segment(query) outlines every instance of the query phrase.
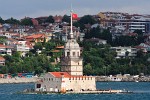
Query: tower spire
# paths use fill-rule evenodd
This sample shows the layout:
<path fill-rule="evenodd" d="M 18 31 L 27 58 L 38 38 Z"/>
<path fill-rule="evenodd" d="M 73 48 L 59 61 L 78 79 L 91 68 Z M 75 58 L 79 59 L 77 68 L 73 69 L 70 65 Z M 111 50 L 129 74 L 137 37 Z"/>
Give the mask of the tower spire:
<path fill-rule="evenodd" d="M 71 16 L 70 20 L 71 20 L 70 32 L 69 36 L 70 34 L 69 38 L 72 39 L 74 38 L 73 31 L 73 11 L 71 7 L 71 13 L 70 11 Z"/>

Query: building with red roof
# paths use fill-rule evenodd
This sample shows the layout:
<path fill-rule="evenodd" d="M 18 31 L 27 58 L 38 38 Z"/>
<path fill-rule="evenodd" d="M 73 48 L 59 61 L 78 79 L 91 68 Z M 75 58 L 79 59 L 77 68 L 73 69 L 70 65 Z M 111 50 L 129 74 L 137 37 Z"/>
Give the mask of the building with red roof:
<path fill-rule="evenodd" d="M 0 44 L 0 55 L 4 55 L 9 54 L 7 55 L 12 55 L 12 51 L 13 47 L 4 45 L 2 44 Z"/>
<path fill-rule="evenodd" d="M 48 40 L 46 35 L 44 34 L 35 34 L 31 35 L 24 37 L 26 40 L 26 41 L 30 41 L 33 45 L 38 42 L 45 42 L 43 41 L 47 42 Z"/>
<path fill-rule="evenodd" d="M 0 57 L 0 66 L 5 66 L 5 58 L 1 56 Z"/>
<path fill-rule="evenodd" d="M 33 25 L 35 26 L 39 25 L 38 20 L 37 20 L 33 18 L 32 21 Z"/>
<path fill-rule="evenodd" d="M 54 16 L 54 22 L 57 23 L 61 23 L 62 22 L 62 18 L 64 17 L 60 16 L 56 16 L 58 15 Z"/>

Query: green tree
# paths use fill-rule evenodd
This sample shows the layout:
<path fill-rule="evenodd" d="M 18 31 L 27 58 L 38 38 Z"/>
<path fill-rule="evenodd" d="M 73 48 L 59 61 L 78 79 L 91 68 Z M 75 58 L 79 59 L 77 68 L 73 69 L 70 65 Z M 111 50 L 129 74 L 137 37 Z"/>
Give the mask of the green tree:
<path fill-rule="evenodd" d="M 36 50 L 42 50 L 43 47 L 41 42 L 37 42 L 39 43 L 37 43 L 32 47 Z"/>
<path fill-rule="evenodd" d="M 135 30 L 134 33 L 137 33 L 139 35 L 143 35 L 143 34 L 142 30 Z"/>
<path fill-rule="evenodd" d="M 50 23 L 54 23 L 54 19 L 53 16 L 50 15 L 45 21 L 46 22 Z"/>
<path fill-rule="evenodd" d="M 42 67 L 37 67 L 35 70 L 35 74 L 39 74 L 43 73 L 43 71 Z"/>
<path fill-rule="evenodd" d="M 5 23 L 12 24 L 20 24 L 20 21 L 16 19 L 15 19 L 12 17 L 10 18 L 6 20 L 5 19 Z"/>
<path fill-rule="evenodd" d="M 32 19 L 30 18 L 25 18 L 20 21 L 21 25 L 32 26 L 33 26 Z"/>
<path fill-rule="evenodd" d="M 66 15 L 64 15 L 62 19 L 63 23 L 64 22 L 70 23 L 70 16 Z"/>
<path fill-rule="evenodd" d="M 84 24 L 79 22 L 79 21 L 75 22 L 72 24 L 76 27 L 79 27 L 82 32 L 85 28 L 85 25 Z"/>
<path fill-rule="evenodd" d="M 86 15 L 82 17 L 79 21 L 79 23 L 88 24 L 92 25 L 96 23 L 96 21 L 93 16 L 89 15 Z"/>
<path fill-rule="evenodd" d="M 85 75 L 92 75 L 93 74 L 93 70 L 90 64 L 89 63 L 83 67 L 84 69 L 83 70 Z"/>
<path fill-rule="evenodd" d="M 0 23 L 3 24 L 6 22 L 0 17 Z"/>
<path fill-rule="evenodd" d="M 6 36 L 0 36 L 0 44 L 6 43 L 6 38 L 7 40 Z"/>

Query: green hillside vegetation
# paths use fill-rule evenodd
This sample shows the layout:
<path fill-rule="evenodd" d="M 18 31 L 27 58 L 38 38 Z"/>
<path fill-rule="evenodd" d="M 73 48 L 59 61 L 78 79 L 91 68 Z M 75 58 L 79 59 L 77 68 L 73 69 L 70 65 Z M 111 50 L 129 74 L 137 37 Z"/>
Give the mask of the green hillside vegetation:
<path fill-rule="evenodd" d="M 112 46 L 134 46 L 138 45 L 143 42 L 144 42 L 143 34 L 140 30 L 134 31 L 139 35 L 135 36 L 120 36 L 115 38 L 117 39 L 112 40 L 112 34 L 111 34 L 109 29 L 102 29 L 98 27 L 94 28 L 91 29 L 86 27 L 87 23 L 89 25 L 94 25 L 92 24 L 98 23 L 93 16 L 87 15 L 86 15 L 76 22 L 74 22 L 74 26 L 79 27 L 80 27 L 81 31 L 86 33 L 85 36 L 85 40 L 82 42 L 78 41 L 81 47 L 83 47 L 83 51 L 82 54 L 83 58 L 84 74 L 87 75 L 108 75 L 112 74 L 113 75 L 121 73 L 124 74 L 129 74 L 134 75 L 142 73 L 149 75 L 150 73 L 150 54 L 146 54 L 141 51 L 138 51 L 137 56 L 138 57 L 132 58 L 131 58 L 127 56 L 124 58 L 118 59 L 114 58 L 116 57 L 116 53 L 109 48 Z M 65 43 L 59 40 L 52 40 L 45 43 L 36 43 L 33 50 L 32 50 L 24 57 L 20 57 L 20 52 L 16 52 L 11 56 L 8 55 L 4 56 L 6 60 L 6 65 L 0 67 L 0 73 L 10 73 L 10 74 L 26 72 L 31 72 L 35 74 L 38 74 L 51 71 L 60 71 L 60 66 L 58 61 L 56 65 L 52 63 L 58 59 L 56 58 L 60 58 L 62 54 L 62 51 L 58 52 L 54 52 L 52 51 L 56 49 L 56 45 L 57 46 L 65 45 L 63 44 Z M 16 20 L 17 19 L 12 18 L 5 20 L 3 20 L 0 16 L 0 23 L 20 24 L 23 25 L 32 25 L 31 18 L 27 18 L 20 21 Z M 92 39 L 90 38 L 95 38 L 107 40 L 107 45 L 98 44 L 94 42 L 90 41 L 86 41 L 86 39 Z M 65 15 L 64 14 L 63 21 L 65 22 L 69 22 L 69 16 Z M 53 23 L 53 19 L 52 16 L 48 16 L 50 17 L 45 21 L 48 22 Z M 1 43 L 5 42 L 5 37 L 0 37 Z M 41 54 L 36 53 L 40 50 L 42 50 Z"/>
<path fill-rule="evenodd" d="M 60 66 L 59 63 L 55 64 L 51 64 L 53 63 L 55 59 L 59 58 L 61 55 L 62 51 L 61 51 L 58 53 L 52 53 L 52 51 L 56 49 L 56 46 L 60 45 L 64 45 L 64 43 L 58 40 L 52 40 L 44 44 L 39 43 L 35 44 L 34 49 L 29 52 L 25 57 L 21 57 L 20 52 L 15 52 L 12 56 L 8 55 L 6 55 L 4 56 L 6 60 L 6 64 L 5 66 L 1 66 L 0 74 L 1 73 L 11 73 L 9 74 L 21 73 L 32 72 L 30 73 L 38 74 L 51 71 L 58 71 L 60 70 Z M 41 54 L 37 54 L 36 50 L 38 49 L 42 51 L 42 53 Z M 46 48 L 44 49 L 41 48 Z"/>

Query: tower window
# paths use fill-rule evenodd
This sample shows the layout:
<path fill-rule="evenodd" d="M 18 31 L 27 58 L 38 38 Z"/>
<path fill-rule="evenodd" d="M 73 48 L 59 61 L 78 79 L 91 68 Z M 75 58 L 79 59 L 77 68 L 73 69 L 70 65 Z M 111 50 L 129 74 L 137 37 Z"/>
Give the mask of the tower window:
<path fill-rule="evenodd" d="M 75 56 L 75 52 L 73 52 L 73 56 Z"/>
<path fill-rule="evenodd" d="M 79 52 L 77 52 L 78 58 L 79 56 Z"/>
<path fill-rule="evenodd" d="M 70 56 L 70 52 L 67 52 L 67 56 Z"/>

